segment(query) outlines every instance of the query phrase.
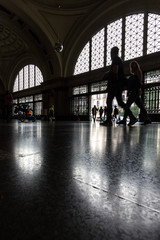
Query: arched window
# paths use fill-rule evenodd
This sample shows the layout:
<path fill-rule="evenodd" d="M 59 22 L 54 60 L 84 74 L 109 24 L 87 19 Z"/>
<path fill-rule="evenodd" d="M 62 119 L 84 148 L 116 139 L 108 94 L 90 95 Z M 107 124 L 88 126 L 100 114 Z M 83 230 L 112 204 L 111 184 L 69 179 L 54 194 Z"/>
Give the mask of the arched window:
<path fill-rule="evenodd" d="M 74 75 L 82 73 L 90 71 L 89 70 L 89 56 L 90 42 L 88 42 L 84 47 L 79 56 L 75 67 Z"/>
<path fill-rule="evenodd" d="M 14 92 L 19 91 L 33 87 L 40 85 L 43 81 L 43 77 L 41 72 L 39 68 L 37 66 L 33 65 L 28 65 L 23 68 L 22 68 L 16 77 L 14 84 L 13 91 Z"/>
<path fill-rule="evenodd" d="M 107 66 L 111 65 L 110 51 L 113 46 L 118 46 L 119 50 L 119 56 L 125 60 L 129 60 L 135 58 L 160 51 L 160 15 L 152 13 L 139 13 L 131 15 L 122 18 L 117 20 L 109 24 L 103 28 L 91 38 L 84 48 L 80 54 L 76 63 L 74 71 L 74 75 L 82 73 Z"/>

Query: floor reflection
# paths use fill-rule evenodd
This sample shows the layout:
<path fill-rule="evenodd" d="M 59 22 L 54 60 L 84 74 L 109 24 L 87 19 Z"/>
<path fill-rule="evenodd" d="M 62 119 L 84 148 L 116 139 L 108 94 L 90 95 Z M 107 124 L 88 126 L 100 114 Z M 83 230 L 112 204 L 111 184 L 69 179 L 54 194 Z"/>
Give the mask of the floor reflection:
<path fill-rule="evenodd" d="M 18 166 L 22 173 L 27 174 L 33 174 L 38 170 L 41 168 L 42 163 L 42 159 L 40 153 L 30 153 L 26 155 L 23 154 L 22 151 L 19 152 L 21 152 L 18 157 L 17 155 L 16 158 L 16 162 Z"/>
<path fill-rule="evenodd" d="M 41 168 L 42 162 L 42 158 L 40 149 L 41 137 L 41 124 L 40 122 L 36 124 L 32 123 L 28 122 L 30 123 L 21 123 L 15 124 L 15 128 L 18 132 L 18 136 L 14 144 L 14 151 L 15 155 L 16 163 L 21 173 L 25 174 L 34 174 Z"/>
<path fill-rule="evenodd" d="M 118 127 L 100 127 L 96 124 L 91 124 L 90 127 L 88 142 L 90 148 L 86 148 L 85 156 L 84 153 L 73 155 L 72 163 L 73 161 L 72 170 L 73 178 L 78 181 L 76 183 L 81 193 L 87 195 L 86 200 L 93 204 L 93 203 L 97 206 L 101 206 L 101 198 L 97 196 L 96 201 L 93 200 L 94 188 L 101 190 L 127 200 L 136 204 L 145 206 L 147 208 L 152 208 L 156 211 L 160 211 L 160 206 L 152 203 L 152 194 L 154 194 L 156 199 L 160 198 L 160 194 L 158 185 L 154 184 L 154 178 L 157 179 L 157 173 L 160 172 L 160 166 L 156 163 L 159 162 L 159 136 L 160 132 L 153 128 L 153 132 L 147 131 L 146 126 L 137 125 L 131 129 L 127 126 Z M 81 144 L 86 143 L 86 132 L 85 132 L 79 144 L 79 148 L 81 148 Z M 85 194 L 86 185 L 92 186 L 88 189 Z M 80 181 L 83 184 L 79 184 Z"/>

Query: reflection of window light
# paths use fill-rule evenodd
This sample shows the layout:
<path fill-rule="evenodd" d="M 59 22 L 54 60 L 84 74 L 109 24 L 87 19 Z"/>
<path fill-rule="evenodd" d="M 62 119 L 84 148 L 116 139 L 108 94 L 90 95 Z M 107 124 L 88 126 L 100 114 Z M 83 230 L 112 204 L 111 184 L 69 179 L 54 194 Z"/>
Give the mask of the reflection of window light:
<path fill-rule="evenodd" d="M 15 130 L 19 133 L 19 137 L 15 142 L 15 148 L 14 153 L 15 151 L 15 156 L 16 162 L 18 166 L 22 173 L 28 174 L 32 174 L 36 171 L 40 169 L 42 162 L 41 153 L 40 155 L 39 149 L 38 140 L 41 139 L 41 124 L 38 124 L 35 126 L 29 124 L 28 126 L 20 124 L 17 123 L 15 126 Z M 27 137 L 29 134 L 29 140 L 28 142 L 28 137 L 26 138 L 24 138 L 24 134 L 25 135 L 28 134 Z M 34 132 L 33 130 L 34 128 Z"/>
<path fill-rule="evenodd" d="M 157 141 L 157 155 L 158 155 L 157 159 L 160 159 L 160 146 L 159 142 L 160 136 L 160 128 L 158 128 L 157 135 L 157 139 L 156 137 Z"/>
<path fill-rule="evenodd" d="M 22 153 L 21 155 L 20 153 L 18 157 L 17 155 L 17 163 L 21 171 L 26 174 L 32 174 L 36 171 L 40 169 L 42 162 L 41 157 L 39 153 L 27 154 L 26 155 Z"/>
<path fill-rule="evenodd" d="M 100 173 L 98 174 L 95 170 L 87 171 L 89 170 L 85 167 L 77 165 L 78 166 L 74 166 L 73 171 L 73 177 L 75 180 L 76 187 L 79 187 L 79 189 L 81 193 L 89 203 L 97 209 L 101 208 L 102 207 L 100 203 L 101 199 L 101 195 L 97 194 L 97 189 L 96 189 L 93 187 L 102 188 L 102 184 L 103 185 L 103 189 L 108 189 L 108 177 L 106 176 L 102 176 L 101 171 L 97 171 Z M 86 185 L 89 186 L 86 191 Z M 81 181 L 84 184 L 80 184 Z M 84 190 L 83 187 L 84 186 Z M 81 190 L 83 189 L 83 191 Z"/>

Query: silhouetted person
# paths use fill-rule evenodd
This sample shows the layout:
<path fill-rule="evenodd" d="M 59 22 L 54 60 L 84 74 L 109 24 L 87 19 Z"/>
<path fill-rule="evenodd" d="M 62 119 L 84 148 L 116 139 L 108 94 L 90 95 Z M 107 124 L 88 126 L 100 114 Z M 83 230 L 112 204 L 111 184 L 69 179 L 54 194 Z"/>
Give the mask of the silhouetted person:
<path fill-rule="evenodd" d="M 103 110 L 102 105 L 99 110 L 100 120 L 102 120 Z"/>
<path fill-rule="evenodd" d="M 135 102 L 138 107 L 140 108 L 142 116 L 144 117 L 144 124 L 148 124 L 152 122 L 151 121 L 148 116 L 147 112 L 143 104 L 141 97 L 142 89 L 141 91 L 142 85 L 142 72 L 138 63 L 139 62 L 133 61 L 130 64 L 130 71 L 132 75 L 129 77 L 128 82 L 128 99 L 126 105 L 129 107 Z M 123 120 L 119 121 L 118 124 L 126 124 L 127 114 L 125 111 Z"/>
<path fill-rule="evenodd" d="M 98 110 L 96 106 L 94 104 L 94 107 L 92 109 L 92 116 L 95 123 L 97 112 Z"/>
<path fill-rule="evenodd" d="M 130 125 L 134 124 L 137 120 L 132 113 L 127 105 L 123 102 L 122 97 L 122 91 L 124 90 L 125 84 L 126 79 L 125 78 L 123 66 L 123 63 L 121 59 L 118 55 L 119 51 L 118 47 L 113 47 L 111 50 L 111 57 L 112 61 L 110 71 L 107 73 L 105 75 L 103 79 L 107 79 L 108 81 L 108 87 L 107 106 L 107 120 L 102 123 L 101 124 L 101 125 L 110 126 L 112 125 L 111 117 L 112 111 L 112 103 L 115 96 L 116 98 L 119 106 L 121 106 L 126 111 L 130 118 Z"/>
<path fill-rule="evenodd" d="M 49 120 L 53 121 L 54 119 L 54 105 L 51 105 L 49 109 Z"/>

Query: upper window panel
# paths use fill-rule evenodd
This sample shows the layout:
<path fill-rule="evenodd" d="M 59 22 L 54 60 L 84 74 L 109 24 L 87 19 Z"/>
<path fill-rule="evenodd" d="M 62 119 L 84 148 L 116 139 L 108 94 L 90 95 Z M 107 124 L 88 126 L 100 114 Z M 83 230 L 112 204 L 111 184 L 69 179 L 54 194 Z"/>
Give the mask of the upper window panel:
<path fill-rule="evenodd" d="M 125 30 L 125 60 L 131 59 L 142 56 L 143 54 L 143 46 L 144 20 L 144 14 L 136 14 L 134 15 L 128 16 L 126 17 Z"/>
<path fill-rule="evenodd" d="M 43 78 L 42 74 L 40 70 L 37 66 L 33 65 L 28 65 L 23 68 L 22 68 L 16 77 L 14 84 L 13 91 L 14 92 L 23 90 L 29 88 L 34 87 L 39 85 L 43 82 Z"/>
<path fill-rule="evenodd" d="M 119 49 L 119 55 L 121 58 L 122 46 L 122 19 L 120 19 L 118 20 L 114 22 L 113 22 L 107 26 L 107 57 L 106 62 L 107 60 L 107 65 L 110 65 L 111 63 L 111 59 L 110 52 L 112 47 L 117 46 Z"/>
<path fill-rule="evenodd" d="M 154 53 L 158 51 L 160 51 L 160 15 L 154 14 L 150 14 L 152 13 L 148 14 L 148 25 L 147 42 L 147 54 Z"/>
<path fill-rule="evenodd" d="M 18 90 L 18 75 L 15 80 L 14 87 L 13 88 L 13 92 L 17 92 Z"/>
<path fill-rule="evenodd" d="M 93 38 L 92 36 L 92 43 L 91 47 L 92 45 L 91 52 L 92 55 L 91 60 L 91 70 L 93 70 L 104 67 L 104 27 L 102 30 L 97 33 Z"/>
<path fill-rule="evenodd" d="M 25 66 L 23 69 L 24 73 L 24 79 L 29 79 L 29 66 Z M 29 81 L 24 81 L 24 89 L 27 89 L 29 86 L 28 87 Z"/>
<path fill-rule="evenodd" d="M 88 42 L 83 49 L 78 58 L 75 68 L 74 75 L 82 73 L 90 71 L 89 70 L 89 53 L 90 43 Z"/>
<path fill-rule="evenodd" d="M 125 61 L 129 60 L 160 51 L 160 15 L 152 13 L 139 13 L 127 16 L 119 19 L 109 24 L 92 37 L 83 49 L 78 58 L 75 69 L 74 74 L 77 74 L 104 67 L 105 66 L 109 66 L 111 63 L 111 59 L 110 52 L 112 47 L 117 46 L 119 49 L 119 56 L 123 58 Z"/>
<path fill-rule="evenodd" d="M 154 70 L 156 71 L 152 71 L 145 73 L 144 77 L 144 81 L 146 84 L 151 83 L 160 82 L 160 70 Z"/>

